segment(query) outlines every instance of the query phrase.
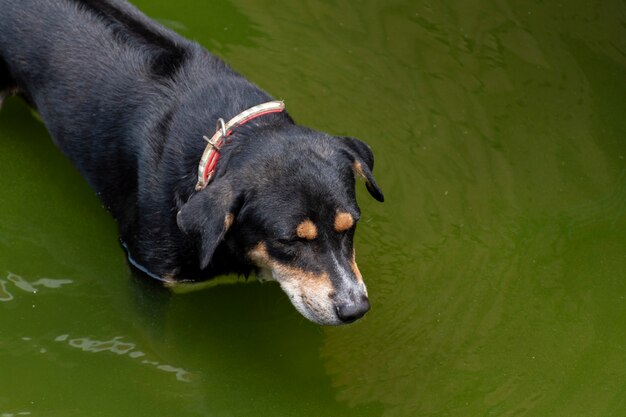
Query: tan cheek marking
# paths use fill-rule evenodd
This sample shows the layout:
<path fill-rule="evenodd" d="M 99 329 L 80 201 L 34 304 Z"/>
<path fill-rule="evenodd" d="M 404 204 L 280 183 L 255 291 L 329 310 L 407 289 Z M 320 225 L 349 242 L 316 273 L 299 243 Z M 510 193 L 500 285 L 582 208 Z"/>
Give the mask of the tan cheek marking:
<path fill-rule="evenodd" d="M 225 225 L 225 231 L 228 231 L 231 226 L 232 226 L 234 219 L 234 215 L 231 213 L 230 213 L 225 216 L 224 227 Z"/>
<path fill-rule="evenodd" d="M 309 220 L 305 220 L 297 226 L 296 231 L 297 236 L 309 240 L 314 240 L 317 236 L 317 228 L 313 222 Z"/>
<path fill-rule="evenodd" d="M 354 224 L 354 220 L 351 214 L 344 212 L 338 212 L 335 218 L 334 225 L 334 229 L 338 232 L 343 232 L 349 230 Z"/>
<path fill-rule="evenodd" d="M 261 242 L 247 254 L 248 256 L 256 265 L 261 266 L 269 267 L 280 275 L 298 283 L 301 290 L 306 288 L 306 292 L 312 291 L 319 294 L 325 295 L 329 295 L 333 289 L 328 273 L 317 274 L 283 264 L 271 258 L 268 253 L 264 242 Z"/>
<path fill-rule="evenodd" d="M 297 282 L 301 290 L 305 290 L 304 294 L 311 292 L 324 296 L 325 295 L 329 295 L 332 290 L 332 285 L 328 273 L 317 274 L 298 268 L 291 267 L 272 260 L 270 262 L 270 266 L 281 275 Z"/>
<path fill-rule="evenodd" d="M 269 266 L 269 256 L 267 252 L 267 249 L 264 242 L 259 242 L 253 249 L 248 252 L 248 258 L 252 261 L 258 266 Z"/>

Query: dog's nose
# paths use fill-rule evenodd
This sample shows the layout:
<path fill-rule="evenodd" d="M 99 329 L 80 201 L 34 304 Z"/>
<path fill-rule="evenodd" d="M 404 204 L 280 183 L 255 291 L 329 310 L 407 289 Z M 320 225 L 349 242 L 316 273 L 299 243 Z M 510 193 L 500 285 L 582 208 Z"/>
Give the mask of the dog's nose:
<path fill-rule="evenodd" d="M 369 301 L 367 297 L 364 296 L 355 302 L 351 301 L 345 303 L 341 303 L 336 306 L 337 316 L 338 314 L 339 319 L 345 323 L 350 323 L 355 321 L 360 318 L 367 313 L 370 309 L 370 305 Z"/>

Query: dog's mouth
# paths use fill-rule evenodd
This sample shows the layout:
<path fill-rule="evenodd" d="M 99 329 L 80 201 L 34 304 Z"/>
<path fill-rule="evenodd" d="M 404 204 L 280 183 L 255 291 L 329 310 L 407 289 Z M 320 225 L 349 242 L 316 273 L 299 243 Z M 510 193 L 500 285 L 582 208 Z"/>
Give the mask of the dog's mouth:
<path fill-rule="evenodd" d="M 258 269 L 258 278 L 262 281 L 277 281 L 296 309 L 306 318 L 315 323 L 323 325 L 341 325 L 353 322 L 362 317 L 370 308 L 366 288 L 354 263 L 352 274 L 347 268 L 341 268 L 333 255 L 335 267 L 333 273 L 337 275 L 332 280 L 328 272 L 311 272 L 279 262 L 269 257 L 265 245 L 261 242 L 256 248 L 249 252 L 249 256 Z"/>
<path fill-rule="evenodd" d="M 363 304 L 345 303 L 338 303 L 332 295 L 332 291 L 328 289 L 323 285 L 319 285 L 313 288 L 306 288 L 299 279 L 292 276 L 285 276 L 279 271 L 269 268 L 261 268 L 258 276 L 261 281 L 277 281 L 281 286 L 282 290 L 286 293 L 292 304 L 300 314 L 309 320 L 320 325 L 335 326 L 347 324 L 354 322 L 363 316 L 369 309 L 369 303 L 365 295 L 362 296 L 363 300 Z"/>
<path fill-rule="evenodd" d="M 344 324 L 337 315 L 331 299 L 327 295 L 325 300 L 321 297 L 309 294 L 301 288 L 295 280 L 291 279 L 284 279 L 284 277 L 276 277 L 276 281 L 280 283 L 282 289 L 286 293 L 294 307 L 305 317 L 311 321 L 323 325 L 337 325 Z"/>

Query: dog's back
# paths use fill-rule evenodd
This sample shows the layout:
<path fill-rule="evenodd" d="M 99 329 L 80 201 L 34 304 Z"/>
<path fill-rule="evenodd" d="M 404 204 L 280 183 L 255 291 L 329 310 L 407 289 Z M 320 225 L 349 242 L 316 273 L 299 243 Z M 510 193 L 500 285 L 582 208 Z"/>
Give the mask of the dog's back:
<path fill-rule="evenodd" d="M 131 5 L 121 0 L 0 0 L 0 86 L 6 92 L 17 92 L 39 112 L 54 141 L 83 175 L 118 222 L 121 236 L 131 246 L 149 246 L 157 239 L 179 233 L 169 205 L 189 199 L 186 182 L 193 184 L 198 161 L 205 145 L 202 138 L 220 117 L 231 117 L 256 104 L 268 101 L 272 98 L 196 43 L 190 42 L 147 18 Z M 165 257 L 159 251 L 151 251 L 156 259 Z"/>
<path fill-rule="evenodd" d="M 207 53 L 201 52 L 201 48 L 150 20 L 128 3 L 115 0 L 0 0 L 0 94 L 19 93 L 38 111 L 57 145 L 70 158 L 115 215 L 120 215 L 128 205 L 119 199 L 119 193 L 131 197 L 136 191 L 138 160 L 150 160 L 155 158 L 140 158 L 141 154 L 163 147 L 152 142 L 164 139 L 153 131 L 158 130 L 181 92 L 181 86 L 194 87 L 191 83 L 203 81 L 191 76 L 188 82 L 173 83 L 185 66 L 191 73 L 194 67 L 212 67 L 228 72 L 227 67 Z M 115 161 L 116 171 L 110 170 L 111 161 Z"/>
<path fill-rule="evenodd" d="M 55 139 L 64 150 L 69 147 L 63 145 L 64 138 L 83 137 L 85 127 L 67 123 L 70 119 L 80 121 L 82 112 L 90 115 L 89 130 L 98 131 L 98 119 L 102 126 L 112 126 L 111 120 L 124 121 L 132 111 L 132 103 L 127 103 L 130 97 L 166 93 L 158 90 L 181 68 L 193 45 L 147 19 L 127 3 L 110 0 L 43 0 L 0 0 L 0 60 L 4 61 L 4 72 L 0 61 L 0 73 L 6 84 L 12 84 L 36 107 Z M 82 132 L 66 131 L 71 124 Z M 122 108 L 114 103 L 131 104 Z"/>
<path fill-rule="evenodd" d="M 183 38 L 148 19 L 131 5 L 125 2 L 113 0 L 26 0 L 17 1 L 0 0 L 0 49 L 15 78 L 22 79 L 29 86 L 40 87 L 43 78 L 41 72 L 45 69 L 64 71 L 63 78 L 76 81 L 83 81 L 85 70 L 95 83 L 100 81 L 102 69 L 107 69 L 107 76 L 113 76 L 118 74 L 135 75 L 135 82 L 147 71 L 157 76 L 172 76 L 184 62 L 187 50 L 194 45 Z M 133 53 L 138 47 L 150 50 L 150 54 Z M 92 63 L 91 67 L 98 70 L 89 71 L 84 63 Z M 66 59 L 49 59 L 54 56 Z M 72 65 L 78 60 L 81 66 Z"/>
<path fill-rule="evenodd" d="M 196 54 L 198 47 L 146 18 L 130 4 L 115 0 L 0 0 L 0 96 L 18 93 L 38 111 L 57 146 L 65 153 L 96 191 L 109 210 L 124 224 L 132 224 L 121 217 L 134 218 L 141 169 L 138 161 L 154 161 L 155 157 L 146 154 L 162 148 L 165 137 L 159 133 L 164 117 L 177 99 L 173 80 L 184 65 L 189 66 L 194 59 L 211 59 L 210 54 Z"/>

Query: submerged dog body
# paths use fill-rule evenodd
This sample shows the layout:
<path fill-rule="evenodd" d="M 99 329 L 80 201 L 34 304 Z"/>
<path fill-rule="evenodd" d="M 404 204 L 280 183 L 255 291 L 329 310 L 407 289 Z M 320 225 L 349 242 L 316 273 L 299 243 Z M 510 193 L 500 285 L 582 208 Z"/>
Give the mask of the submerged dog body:
<path fill-rule="evenodd" d="M 154 23 L 130 5 L 120 0 L 0 0 L 0 102 L 4 95 L 18 93 L 39 112 L 56 144 L 82 173 L 119 224 L 120 235 L 132 259 L 155 275 L 167 280 L 202 279 L 229 272 L 245 274 L 255 271 L 278 281 L 296 307 L 305 317 L 322 324 L 340 324 L 360 318 L 369 308 L 366 289 L 354 259 L 353 238 L 359 214 L 354 188 L 355 173 L 365 178 L 369 192 L 382 202 L 383 196 L 372 175 L 373 156 L 368 146 L 354 138 L 337 138 L 296 125 L 286 112 L 264 115 L 238 127 L 222 151 L 215 177 L 206 189 L 194 191 L 198 162 L 206 145 L 201 137 L 210 136 L 219 117 L 227 120 L 256 105 L 270 101 L 271 97 L 199 46 Z"/>

